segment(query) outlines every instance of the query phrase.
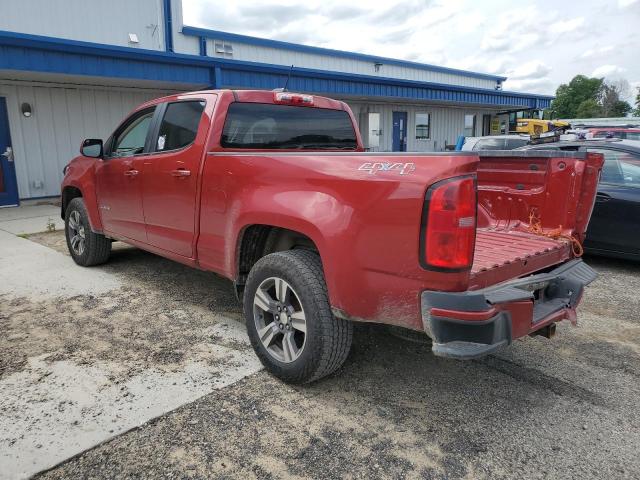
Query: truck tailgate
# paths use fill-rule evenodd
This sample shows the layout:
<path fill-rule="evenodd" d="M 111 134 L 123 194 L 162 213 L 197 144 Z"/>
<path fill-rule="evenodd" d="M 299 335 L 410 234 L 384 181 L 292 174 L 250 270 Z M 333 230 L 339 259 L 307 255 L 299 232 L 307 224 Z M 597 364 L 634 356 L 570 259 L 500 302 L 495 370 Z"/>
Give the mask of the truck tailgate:
<path fill-rule="evenodd" d="M 478 169 L 478 225 L 473 266 L 470 275 L 469 289 L 477 289 L 536 272 L 568 260 L 575 256 L 571 238 L 582 243 L 593 205 L 602 161 L 601 155 L 572 152 L 537 151 L 497 151 L 481 153 Z"/>
<path fill-rule="evenodd" d="M 481 288 L 537 271 L 570 259 L 572 255 L 570 244 L 566 241 L 543 237 L 530 233 L 515 231 L 503 231 L 477 230 L 476 243 L 470 279 L 470 289 Z"/>

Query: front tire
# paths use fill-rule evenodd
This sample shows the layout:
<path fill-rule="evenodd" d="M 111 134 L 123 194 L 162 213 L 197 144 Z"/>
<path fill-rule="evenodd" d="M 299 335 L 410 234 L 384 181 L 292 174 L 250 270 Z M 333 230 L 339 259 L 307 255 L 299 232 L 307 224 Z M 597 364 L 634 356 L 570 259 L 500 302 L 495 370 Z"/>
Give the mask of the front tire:
<path fill-rule="evenodd" d="M 248 335 L 255 351 L 265 368 L 275 376 L 288 383 L 297 384 L 309 383 L 331 374 L 343 364 L 350 351 L 353 328 L 351 322 L 333 317 L 331 310 L 320 257 L 314 252 L 306 250 L 293 250 L 274 253 L 261 258 L 254 266 L 248 277 L 244 294 L 244 311 Z"/>
<path fill-rule="evenodd" d="M 89 266 L 98 265 L 106 262 L 110 256 L 111 248 L 111 240 L 100 234 L 94 233 L 91 229 L 87 212 L 82 198 L 78 197 L 71 200 L 65 212 L 65 234 L 69 252 L 76 264 L 83 266 Z"/>

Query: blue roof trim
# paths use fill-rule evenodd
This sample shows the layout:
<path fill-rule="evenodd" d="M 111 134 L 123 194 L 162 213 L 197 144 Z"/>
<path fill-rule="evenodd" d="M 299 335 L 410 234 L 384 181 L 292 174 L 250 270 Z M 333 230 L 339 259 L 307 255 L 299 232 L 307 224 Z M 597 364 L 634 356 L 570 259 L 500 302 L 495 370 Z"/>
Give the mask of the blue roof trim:
<path fill-rule="evenodd" d="M 196 86 L 209 85 L 211 78 L 211 62 L 202 61 L 199 55 L 185 58 L 169 53 L 122 47 L 106 47 L 101 45 L 69 40 L 62 40 L 0 31 L 0 69 L 42 72 L 117 78 L 139 79 L 189 84 Z"/>
<path fill-rule="evenodd" d="M 463 93 L 484 94 L 517 98 L 545 100 L 550 101 L 555 97 L 551 96 L 480 88 L 420 81 L 399 79 L 390 77 L 383 77 L 323 70 L 293 67 L 291 78 L 302 76 L 311 76 L 328 79 L 366 82 L 409 87 L 425 87 L 437 90 L 455 91 Z M 252 62 L 211 58 L 212 61 L 221 62 L 225 70 L 251 71 L 255 73 L 264 72 L 288 75 L 290 70 L 290 66 Z"/>
<path fill-rule="evenodd" d="M 394 98 L 409 100 L 421 100 L 494 106 L 498 107 L 547 108 L 551 102 L 551 97 L 547 97 L 484 89 L 464 87 L 453 87 L 441 84 L 411 81 L 399 81 L 395 79 L 349 74 L 338 74 L 302 69 L 294 69 L 288 84 L 289 90 L 330 95 L 341 95 Z M 277 66 L 266 66 L 258 63 L 259 67 L 237 64 L 235 65 L 224 65 L 216 79 L 216 88 L 243 88 L 272 89 L 282 87 L 288 76 L 288 69 Z"/>
<path fill-rule="evenodd" d="M 197 88 L 207 85 L 216 87 L 273 88 L 282 86 L 291 68 L 286 66 L 173 53 L 107 45 L 0 31 L 0 69 L 34 71 L 96 76 L 155 80 L 190 84 Z M 382 77 L 300 68 L 295 68 L 292 73 L 290 85 L 292 89 L 327 94 L 354 95 L 483 104 L 501 106 L 522 106 L 526 108 L 545 108 L 554 97 L 548 96 Z"/>
<path fill-rule="evenodd" d="M 91 55 L 139 60 L 177 64 L 183 64 L 207 66 L 211 65 L 211 59 L 197 55 L 182 54 L 137 48 L 125 47 L 73 40 L 27 34 L 4 31 L 0 30 L 0 45 L 13 46 L 43 50 L 58 51 L 69 53 L 87 54 Z"/>
<path fill-rule="evenodd" d="M 347 58 L 358 60 L 413 68 L 435 72 L 446 73 L 468 77 L 494 80 L 499 81 L 505 81 L 507 77 L 438 66 L 416 62 L 345 51 L 305 45 L 238 34 L 188 26 L 182 26 L 182 33 L 191 36 L 203 37 L 220 40 L 226 40 L 260 46 L 336 57 Z"/>

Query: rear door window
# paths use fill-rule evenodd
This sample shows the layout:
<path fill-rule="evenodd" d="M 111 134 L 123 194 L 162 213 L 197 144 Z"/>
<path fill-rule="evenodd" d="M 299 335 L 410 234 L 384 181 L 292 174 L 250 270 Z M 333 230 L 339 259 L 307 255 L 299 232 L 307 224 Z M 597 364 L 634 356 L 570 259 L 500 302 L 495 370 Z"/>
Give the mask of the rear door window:
<path fill-rule="evenodd" d="M 154 146 L 155 152 L 160 152 L 181 149 L 191 144 L 195 140 L 204 108 L 206 102 L 202 101 L 183 101 L 168 104 L 165 111 L 159 130 L 157 139 Z"/>
<path fill-rule="evenodd" d="M 221 145 L 226 148 L 259 149 L 357 149 L 355 129 L 347 111 L 295 106 L 236 102 L 229 106 L 221 139 Z"/>

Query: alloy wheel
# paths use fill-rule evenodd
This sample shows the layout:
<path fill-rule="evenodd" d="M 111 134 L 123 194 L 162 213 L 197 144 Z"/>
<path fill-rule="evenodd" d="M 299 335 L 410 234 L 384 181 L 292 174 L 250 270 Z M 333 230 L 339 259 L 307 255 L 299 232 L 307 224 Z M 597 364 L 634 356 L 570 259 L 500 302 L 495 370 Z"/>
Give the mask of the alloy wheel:
<path fill-rule="evenodd" d="M 305 312 L 298 296 L 289 283 L 279 277 L 271 277 L 264 280 L 257 289 L 253 301 L 253 314 L 257 332 L 263 346 L 272 357 L 283 363 L 290 363 L 299 358 L 305 346 L 307 326 Z"/>
<path fill-rule="evenodd" d="M 69 242 L 74 253 L 80 257 L 85 252 L 85 228 L 81 220 L 80 214 L 77 210 L 73 210 L 70 214 L 68 224 Z"/>

